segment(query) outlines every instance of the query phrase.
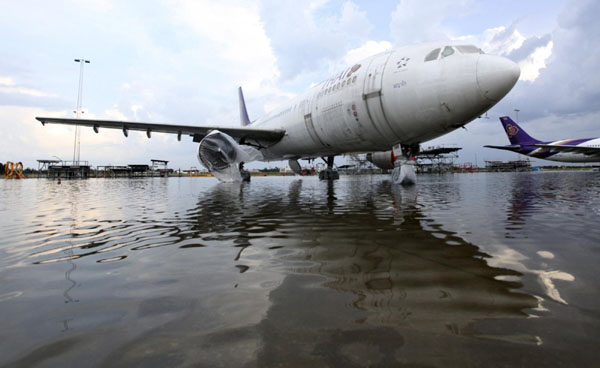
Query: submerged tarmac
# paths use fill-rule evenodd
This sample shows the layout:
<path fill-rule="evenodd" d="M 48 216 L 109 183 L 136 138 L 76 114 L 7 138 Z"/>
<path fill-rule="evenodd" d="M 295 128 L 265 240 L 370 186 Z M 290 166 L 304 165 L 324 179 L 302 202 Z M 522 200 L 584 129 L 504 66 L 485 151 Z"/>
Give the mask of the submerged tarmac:
<path fill-rule="evenodd" d="M 596 348 L 600 345 L 599 277 L 596 268 L 600 261 L 600 174 L 590 172 L 419 175 L 419 184 L 408 189 L 391 185 L 389 176 L 342 177 L 338 182 L 321 182 L 313 177 L 255 177 L 251 183 L 225 184 L 212 179 L 167 178 L 67 181 L 59 185 L 50 180 L 1 181 L 0 245 L 0 365 L 29 366 L 35 365 L 144 366 L 346 366 L 591 366 L 597 364 Z"/>

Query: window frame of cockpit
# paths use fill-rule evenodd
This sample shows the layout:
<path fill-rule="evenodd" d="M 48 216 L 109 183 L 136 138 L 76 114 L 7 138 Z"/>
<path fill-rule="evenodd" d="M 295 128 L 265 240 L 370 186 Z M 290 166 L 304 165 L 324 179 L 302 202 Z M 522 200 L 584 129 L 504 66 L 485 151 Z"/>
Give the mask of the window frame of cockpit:
<path fill-rule="evenodd" d="M 426 56 L 424 60 L 424 62 L 433 61 L 438 59 L 440 52 L 443 49 L 440 47 L 437 48 L 429 52 Z"/>
<path fill-rule="evenodd" d="M 443 58 L 449 57 L 455 54 L 456 52 L 456 51 L 452 46 L 446 45 L 440 53 L 440 59 L 445 59 Z M 449 50 L 449 53 L 446 54 L 446 51 Z"/>
<path fill-rule="evenodd" d="M 459 53 L 464 54 L 485 54 L 482 49 L 474 45 L 455 45 L 454 47 Z"/>
<path fill-rule="evenodd" d="M 476 46 L 472 45 L 448 45 L 436 48 L 432 50 L 425 56 L 424 61 L 425 62 L 444 59 L 444 58 L 449 57 L 455 54 L 485 54 L 482 49 Z"/>

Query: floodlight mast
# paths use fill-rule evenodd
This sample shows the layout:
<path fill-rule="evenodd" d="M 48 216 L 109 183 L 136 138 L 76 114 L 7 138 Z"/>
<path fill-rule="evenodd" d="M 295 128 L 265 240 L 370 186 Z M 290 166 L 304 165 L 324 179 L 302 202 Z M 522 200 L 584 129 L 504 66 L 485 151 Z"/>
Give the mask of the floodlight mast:
<path fill-rule="evenodd" d="M 80 59 L 74 59 L 74 61 L 80 63 L 80 70 L 78 92 L 77 107 L 75 112 L 76 114 L 76 118 L 79 119 L 82 112 L 82 101 L 83 79 L 83 71 L 85 63 L 90 63 L 90 61 L 82 58 Z M 75 128 L 75 136 L 74 147 L 73 160 L 75 165 L 78 165 L 80 160 L 80 139 L 81 131 L 77 125 Z"/>

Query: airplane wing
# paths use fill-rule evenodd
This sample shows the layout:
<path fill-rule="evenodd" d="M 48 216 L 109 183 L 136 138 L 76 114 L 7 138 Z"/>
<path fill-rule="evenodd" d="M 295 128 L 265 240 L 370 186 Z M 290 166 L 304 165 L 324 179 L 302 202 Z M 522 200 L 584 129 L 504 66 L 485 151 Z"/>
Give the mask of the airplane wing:
<path fill-rule="evenodd" d="M 554 152 L 577 153 L 587 155 L 591 155 L 600 154 L 600 147 L 587 147 L 571 145 L 560 145 L 538 144 L 534 144 L 533 146 L 547 149 Z"/>
<path fill-rule="evenodd" d="M 84 126 L 92 127 L 97 134 L 100 128 L 121 129 L 127 138 L 129 130 L 145 131 L 149 139 L 152 132 L 177 134 L 179 141 L 182 135 L 189 135 L 193 137 L 194 142 L 200 142 L 211 130 L 218 130 L 229 135 L 242 144 L 247 143 L 267 147 L 280 141 L 285 134 L 285 130 L 275 130 L 259 129 L 247 127 L 228 127 L 206 126 L 175 125 L 167 124 L 104 120 L 82 119 L 52 118 L 48 117 L 37 117 L 35 118 L 43 124 L 60 124 Z"/>
<path fill-rule="evenodd" d="M 484 147 L 497 149 L 506 150 L 519 153 L 521 149 L 521 146 L 519 145 L 500 146 L 489 145 L 485 145 Z"/>

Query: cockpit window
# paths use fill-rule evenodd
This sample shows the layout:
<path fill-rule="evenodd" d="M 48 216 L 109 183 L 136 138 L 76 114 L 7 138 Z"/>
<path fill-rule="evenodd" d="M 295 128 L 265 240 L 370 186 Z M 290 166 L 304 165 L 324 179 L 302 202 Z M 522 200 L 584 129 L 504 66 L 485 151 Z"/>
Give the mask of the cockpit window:
<path fill-rule="evenodd" d="M 425 62 L 437 59 L 440 51 L 440 48 L 438 48 L 433 50 L 428 54 L 427 55 L 424 60 Z"/>
<path fill-rule="evenodd" d="M 454 49 L 451 47 L 450 46 L 446 46 L 443 50 L 441 54 L 442 54 L 442 57 L 447 57 L 453 54 L 454 54 Z"/>
<path fill-rule="evenodd" d="M 475 53 L 483 54 L 484 52 L 479 48 L 475 46 L 471 45 L 458 45 L 460 46 L 455 46 L 458 51 L 464 54 Z"/>

